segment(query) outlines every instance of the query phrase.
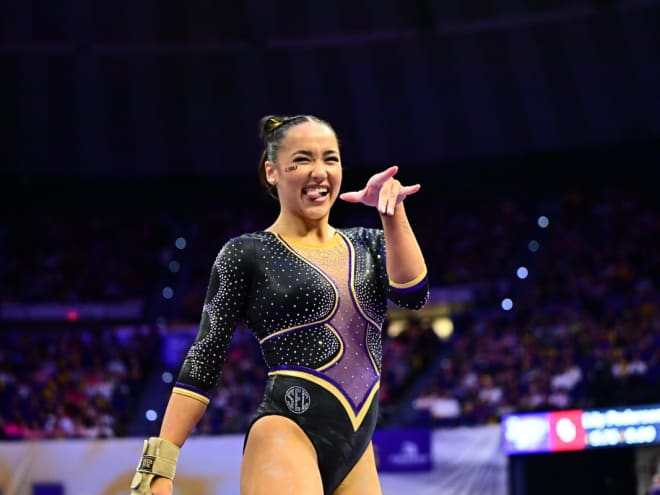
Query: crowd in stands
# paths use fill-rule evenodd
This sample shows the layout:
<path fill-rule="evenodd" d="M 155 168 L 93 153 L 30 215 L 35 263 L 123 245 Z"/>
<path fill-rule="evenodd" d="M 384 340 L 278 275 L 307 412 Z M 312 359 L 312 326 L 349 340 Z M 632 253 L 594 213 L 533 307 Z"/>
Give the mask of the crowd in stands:
<path fill-rule="evenodd" d="M 0 273 L 1 281 L 0 296 L 3 301 L 26 302 L 47 302 L 116 301 L 130 299 L 141 299 L 154 288 L 161 272 L 162 258 L 167 256 L 166 248 L 175 231 L 168 216 L 119 215 L 107 214 L 96 216 L 79 211 L 73 214 L 60 214 L 56 211 L 46 211 L 3 218 L 1 230 L 3 263 Z"/>
<path fill-rule="evenodd" d="M 149 326 L 122 327 L 88 326 L 61 328 L 51 326 L 38 328 L 4 329 L 2 335 L 3 345 L 0 349 L 0 437 L 9 440 L 52 438 L 105 438 L 124 435 L 128 424 L 135 414 L 136 399 L 143 389 L 150 365 L 159 354 L 159 333 Z"/>
<path fill-rule="evenodd" d="M 660 402 L 660 214 L 656 204 L 615 188 L 585 194 L 574 192 L 544 199 L 542 204 L 527 200 L 494 198 L 467 205 L 442 206 L 434 215 L 422 215 L 428 205 L 410 207 L 417 235 L 426 253 L 432 286 L 469 288 L 474 295 L 473 305 L 453 313 L 454 332 L 442 338 L 436 336 L 427 318 L 411 315 L 405 331 L 394 337 L 383 335 L 382 424 L 473 425 L 494 422 L 508 412 Z M 3 301 L 111 301 L 126 297 L 160 301 L 144 315 L 147 321 L 163 318 L 193 322 L 199 318 L 212 260 L 224 241 L 232 236 L 265 227 L 273 215 L 206 209 L 167 215 L 162 212 L 148 215 L 67 218 L 45 215 L 27 228 L 18 224 L 4 224 L 2 255 L 8 261 L 0 271 Z M 124 435 L 134 415 L 131 405 L 143 390 L 149 359 L 155 359 L 160 336 L 152 330 L 123 335 L 108 328 L 84 329 L 74 328 L 50 332 L 3 328 L 3 345 L 0 349 L 0 434 L 6 438 L 101 437 Z M 247 329 L 240 329 L 235 335 L 220 382 L 196 434 L 209 434 L 244 431 L 260 399 L 266 371 L 257 344 Z M 548 216 L 550 225 L 541 231 L 535 223 L 541 211 Z M 530 272 L 526 279 L 515 278 L 516 267 L 524 264 Z M 163 284 L 173 287 L 174 297 L 160 298 Z M 503 297 L 510 297 L 514 307 L 508 312 L 499 306 Z M 529 250 L 529 239 L 537 239 L 539 249 Z M 338 226 L 352 225 L 339 217 Z M 185 249 L 174 240 L 184 238 Z"/>
<path fill-rule="evenodd" d="M 660 402 L 660 212 L 631 196 L 619 197 L 611 191 L 596 198 L 586 198 L 573 193 L 564 198 L 530 269 L 530 278 L 511 285 L 515 307 L 511 312 L 481 310 L 457 318 L 455 333 L 446 344 L 439 365 L 414 401 L 419 420 L 438 425 L 479 424 L 498 421 L 502 415 L 511 412 L 583 408 L 596 408 Z"/>

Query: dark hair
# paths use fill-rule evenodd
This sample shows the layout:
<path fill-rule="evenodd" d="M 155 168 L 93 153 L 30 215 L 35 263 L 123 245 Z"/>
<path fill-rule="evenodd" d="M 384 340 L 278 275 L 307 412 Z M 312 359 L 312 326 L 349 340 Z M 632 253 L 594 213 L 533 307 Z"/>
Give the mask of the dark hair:
<path fill-rule="evenodd" d="M 289 129 L 299 124 L 310 121 L 322 124 L 326 126 L 334 132 L 334 130 L 330 124 L 322 119 L 312 115 L 281 116 L 279 115 L 268 115 L 263 117 L 259 121 L 258 128 L 259 138 L 264 147 L 258 165 L 258 175 L 260 183 L 265 187 L 271 197 L 277 199 L 277 191 L 276 186 L 268 183 L 264 164 L 267 160 L 274 163 L 280 147 Z"/>

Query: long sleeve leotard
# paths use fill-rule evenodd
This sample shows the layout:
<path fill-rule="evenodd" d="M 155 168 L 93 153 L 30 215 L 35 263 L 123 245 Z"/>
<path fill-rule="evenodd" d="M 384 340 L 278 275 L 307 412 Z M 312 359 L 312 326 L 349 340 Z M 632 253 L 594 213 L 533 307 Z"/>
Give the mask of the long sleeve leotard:
<path fill-rule="evenodd" d="M 407 284 L 396 284 L 389 280 L 385 266 L 385 243 L 383 231 L 379 229 L 353 228 L 338 230 L 332 241 L 322 246 L 311 246 L 289 240 L 273 233 L 261 231 L 233 238 L 224 245 L 213 264 L 198 333 L 183 363 L 174 391 L 207 402 L 217 382 L 234 329 L 239 322 L 246 323 L 259 341 L 269 374 L 297 376 L 314 382 L 334 395 L 346 411 L 355 430 L 378 390 L 382 351 L 381 331 L 386 315 L 387 299 L 402 307 L 417 309 L 425 304 L 429 295 L 426 271 Z"/>

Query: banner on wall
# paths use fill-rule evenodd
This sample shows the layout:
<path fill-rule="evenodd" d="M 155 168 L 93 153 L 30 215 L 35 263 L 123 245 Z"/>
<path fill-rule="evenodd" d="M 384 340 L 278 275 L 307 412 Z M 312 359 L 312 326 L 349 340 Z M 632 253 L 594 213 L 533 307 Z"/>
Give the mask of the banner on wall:
<path fill-rule="evenodd" d="M 387 429 L 375 431 L 373 441 L 378 470 L 382 472 L 419 472 L 428 471 L 432 468 L 431 459 L 431 432 L 427 429 Z"/>
<path fill-rule="evenodd" d="M 501 450 L 499 425 L 485 427 L 459 428 L 444 430 L 379 430 L 374 439 L 375 450 L 378 458 L 381 484 L 383 495 L 415 494 L 420 495 L 507 495 L 507 458 Z M 143 438 L 125 438 L 101 440 L 52 440 L 17 442 L 0 442 L 0 495 L 126 495 L 142 449 Z M 189 438 L 179 459 L 175 484 L 176 495 L 235 495 L 240 492 L 240 465 L 242 458 L 243 435 L 224 435 Z"/>

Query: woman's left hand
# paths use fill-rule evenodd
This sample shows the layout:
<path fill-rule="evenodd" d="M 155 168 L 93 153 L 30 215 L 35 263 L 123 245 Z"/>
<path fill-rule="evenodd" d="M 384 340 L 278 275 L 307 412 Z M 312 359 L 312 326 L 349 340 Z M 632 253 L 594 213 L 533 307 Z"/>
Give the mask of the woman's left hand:
<path fill-rule="evenodd" d="M 404 200 L 407 196 L 415 193 L 422 187 L 418 184 L 410 186 L 403 186 L 394 176 L 398 171 L 398 166 L 393 166 L 381 172 L 374 174 L 368 181 L 364 188 L 359 191 L 348 192 L 340 194 L 340 199 L 349 202 L 358 203 L 362 203 L 368 206 L 377 207 L 380 214 L 391 216 L 394 214 L 395 207 Z"/>

